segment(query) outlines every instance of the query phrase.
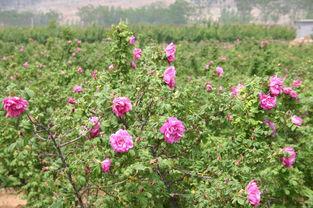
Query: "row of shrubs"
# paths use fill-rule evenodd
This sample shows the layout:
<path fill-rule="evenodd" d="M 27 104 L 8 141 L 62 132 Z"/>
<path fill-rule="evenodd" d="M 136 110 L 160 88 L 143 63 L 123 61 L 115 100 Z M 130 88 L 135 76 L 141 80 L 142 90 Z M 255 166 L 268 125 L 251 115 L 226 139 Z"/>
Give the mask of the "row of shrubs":
<path fill-rule="evenodd" d="M 258 40 L 266 39 L 283 40 L 292 40 L 295 36 L 295 31 L 293 28 L 285 26 L 242 25 L 203 24 L 202 26 L 196 25 L 183 26 L 167 25 L 133 25 L 129 27 L 137 33 L 140 34 L 141 42 L 156 41 L 159 43 L 172 41 L 176 42 L 181 41 L 194 41 L 196 42 L 209 40 L 228 41 L 234 41 L 238 39 L 251 38 Z M 28 43 L 31 39 L 45 44 L 49 38 L 58 38 L 70 40 L 71 39 L 77 38 L 85 42 L 99 42 L 107 39 L 110 28 L 98 26 L 92 26 L 84 28 L 74 27 L 68 27 L 58 26 L 52 23 L 47 27 L 23 28 L 6 27 L 0 29 L 0 40 L 5 42 Z"/>

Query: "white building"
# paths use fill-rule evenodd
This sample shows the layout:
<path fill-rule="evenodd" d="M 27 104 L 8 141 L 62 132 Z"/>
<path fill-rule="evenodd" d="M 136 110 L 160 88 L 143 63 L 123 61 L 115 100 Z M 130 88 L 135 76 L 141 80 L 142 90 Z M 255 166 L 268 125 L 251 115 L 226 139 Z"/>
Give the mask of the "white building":
<path fill-rule="evenodd" d="M 295 21 L 295 25 L 297 30 L 297 38 L 303 38 L 308 36 L 310 36 L 308 37 L 313 36 L 313 19 L 303 19 L 305 20 L 301 20 Z"/>

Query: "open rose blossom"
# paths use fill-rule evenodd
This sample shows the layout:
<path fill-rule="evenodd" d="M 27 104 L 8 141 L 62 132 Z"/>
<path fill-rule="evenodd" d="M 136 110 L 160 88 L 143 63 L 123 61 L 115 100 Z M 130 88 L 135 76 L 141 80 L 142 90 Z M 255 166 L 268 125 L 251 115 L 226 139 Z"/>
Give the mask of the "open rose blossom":
<path fill-rule="evenodd" d="M 260 205 L 261 197 L 261 193 L 258 186 L 257 187 L 257 182 L 256 184 L 255 180 L 250 181 L 249 183 L 246 187 L 247 198 L 249 203 L 254 207 L 256 207 Z"/>
<path fill-rule="evenodd" d="M 176 47 L 177 46 L 173 43 L 170 43 L 165 49 L 166 56 L 169 63 L 173 63 L 171 62 L 175 61 L 176 57 L 175 59 Z"/>
<path fill-rule="evenodd" d="M 142 50 L 138 48 L 135 48 L 133 51 L 133 59 L 135 60 L 139 60 L 140 59 L 142 54 Z"/>
<path fill-rule="evenodd" d="M 129 44 L 134 45 L 136 41 L 136 38 L 133 34 L 129 39 Z"/>
<path fill-rule="evenodd" d="M 18 97 L 6 97 L 8 98 L 4 98 L 3 101 L 2 100 L 4 110 L 7 111 L 6 117 L 18 117 L 24 112 L 25 112 L 28 107 L 29 104 L 28 101 L 22 98 Z"/>
<path fill-rule="evenodd" d="M 110 159 L 106 158 L 106 159 L 102 161 L 101 166 L 102 171 L 105 173 L 109 172 L 111 165 L 112 161 Z"/>
<path fill-rule="evenodd" d="M 185 131 L 185 127 L 183 123 L 175 117 L 171 117 L 167 119 L 167 120 L 160 129 L 160 132 L 164 134 L 164 138 L 166 142 L 171 144 L 179 141 L 183 136 Z"/>
<path fill-rule="evenodd" d="M 276 132 L 276 127 L 275 123 L 268 119 L 266 119 L 262 122 L 272 130 L 272 134 L 271 134 L 273 137 L 276 136 L 277 130 Z"/>
<path fill-rule="evenodd" d="M 69 104 L 73 104 L 73 105 L 77 103 L 75 99 L 71 97 L 70 96 L 67 100 L 67 101 Z"/>
<path fill-rule="evenodd" d="M 131 135 L 125 130 L 119 129 L 116 133 L 111 135 L 110 138 L 110 144 L 114 151 L 119 153 L 128 152 L 129 150 L 129 149 L 133 148 L 133 141 Z"/>
<path fill-rule="evenodd" d="M 73 87 L 73 92 L 75 93 L 79 93 L 83 92 L 83 88 L 81 86 L 77 85 Z"/>
<path fill-rule="evenodd" d="M 89 121 L 92 125 L 92 126 L 89 131 L 89 138 L 94 138 L 99 136 L 100 134 L 101 129 L 100 128 L 100 122 L 98 117 L 91 117 L 89 120 Z"/>
<path fill-rule="evenodd" d="M 273 96 L 277 96 L 283 92 L 283 84 L 284 82 L 282 78 L 275 76 L 271 76 L 273 77 L 270 77 L 269 85 L 270 93 Z"/>
<path fill-rule="evenodd" d="M 296 154 L 295 150 L 291 147 L 285 147 L 281 150 L 287 155 L 281 158 L 281 160 L 282 164 L 286 167 L 288 168 L 292 167 L 295 162 L 296 158 Z"/>
<path fill-rule="evenodd" d="M 292 87 L 297 88 L 301 86 L 302 85 L 302 81 L 300 80 L 294 80 L 292 84 Z"/>
<path fill-rule="evenodd" d="M 289 87 L 285 87 L 284 89 L 283 87 L 283 93 L 290 96 L 291 98 L 296 99 L 298 98 L 298 96 L 297 92 L 293 90 L 293 89 Z"/>
<path fill-rule="evenodd" d="M 117 117 L 121 117 L 125 115 L 128 112 L 132 110 L 132 105 L 130 99 L 126 97 L 118 97 L 113 100 L 112 110 Z"/>
<path fill-rule="evenodd" d="M 242 84 L 238 84 L 237 86 L 233 86 L 231 89 L 231 96 L 234 97 L 238 96 L 240 92 L 244 87 L 244 85 Z"/>
<path fill-rule="evenodd" d="M 276 97 L 272 97 L 271 95 L 263 94 L 265 93 L 260 93 L 259 96 L 259 104 L 262 109 L 266 110 L 270 110 L 274 108 L 275 106 L 276 108 Z"/>
<path fill-rule="evenodd" d="M 206 88 L 207 92 L 211 92 L 213 89 L 212 84 L 208 82 L 206 85 Z"/>
<path fill-rule="evenodd" d="M 222 77 L 224 72 L 223 68 L 219 66 L 216 68 L 216 72 L 218 76 L 218 77 Z"/>
<path fill-rule="evenodd" d="M 169 67 L 164 71 L 163 76 L 163 81 L 167 84 L 170 89 L 174 89 L 176 85 L 176 70 L 174 66 L 171 66 Z"/>
<path fill-rule="evenodd" d="M 303 119 L 302 118 L 295 115 L 291 117 L 291 120 L 293 124 L 297 126 L 301 126 L 303 122 Z"/>

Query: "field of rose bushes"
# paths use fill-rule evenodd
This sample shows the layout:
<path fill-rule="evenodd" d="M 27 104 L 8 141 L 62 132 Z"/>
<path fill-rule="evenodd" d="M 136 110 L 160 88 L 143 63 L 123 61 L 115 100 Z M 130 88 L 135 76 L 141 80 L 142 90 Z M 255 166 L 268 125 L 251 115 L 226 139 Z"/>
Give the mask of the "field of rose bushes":
<path fill-rule="evenodd" d="M 184 29 L 176 29 L 170 36 L 155 35 L 156 29 L 142 27 L 136 32 L 121 22 L 96 41 L 81 40 L 68 28 L 62 29 L 62 35 L 48 34 L 49 29 L 26 29 L 40 38 L 40 30 L 45 39 L 31 38 L 10 28 L 0 30 L 1 61 L 0 66 L 0 122 L 0 187 L 14 187 L 24 192 L 28 207 L 173 207 L 313 207 L 313 90 L 313 45 L 289 46 L 285 37 L 287 29 L 281 30 L 281 37 L 276 28 L 268 29 L 267 35 L 274 31 L 277 37 L 257 38 L 241 35 L 229 39 L 209 38 L 192 39 L 186 38 L 174 38 L 184 33 Z M 199 32 L 195 30 L 188 32 L 191 37 Z M 251 34 L 256 31 L 257 26 L 252 26 Z M 232 30 L 242 35 L 238 28 Z"/>

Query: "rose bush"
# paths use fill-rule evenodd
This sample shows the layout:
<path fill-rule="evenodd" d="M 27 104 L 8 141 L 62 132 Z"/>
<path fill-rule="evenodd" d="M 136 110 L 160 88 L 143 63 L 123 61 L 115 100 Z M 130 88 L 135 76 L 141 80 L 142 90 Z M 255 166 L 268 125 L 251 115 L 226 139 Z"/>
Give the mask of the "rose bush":
<path fill-rule="evenodd" d="M 313 169 L 311 163 L 313 143 L 312 136 L 313 119 L 312 84 L 313 67 L 309 54 L 313 53 L 312 48 L 290 48 L 280 43 L 273 43 L 264 48 L 252 40 L 245 40 L 230 47 L 214 42 L 194 44 L 183 42 L 172 44 L 141 44 L 139 34 L 135 41 L 130 41 L 134 34 L 122 23 L 113 27 L 108 40 L 100 44 L 54 37 L 50 38 L 43 44 L 30 40 L 21 54 L 18 47 L 5 42 L 0 72 L 2 105 L 0 149 L 0 180 L 2 186 L 17 186 L 24 190 L 29 207 L 222 207 L 258 206 L 263 207 L 313 207 Z M 293 99 L 284 93 L 284 88 L 289 86 L 298 94 L 298 99 Z M 9 106 L 6 98 L 19 97 L 27 101 Z M 9 108 L 18 113 L 15 118 L 6 118 Z M 141 50 L 139 59 L 132 52 L 140 46 Z M 22 66 L 27 60 L 29 65 L 26 70 Z M 78 66 L 84 69 L 83 73 L 77 73 Z M 136 70 L 132 70 L 132 60 L 136 65 Z M 277 78 L 284 77 L 283 85 Z"/>

